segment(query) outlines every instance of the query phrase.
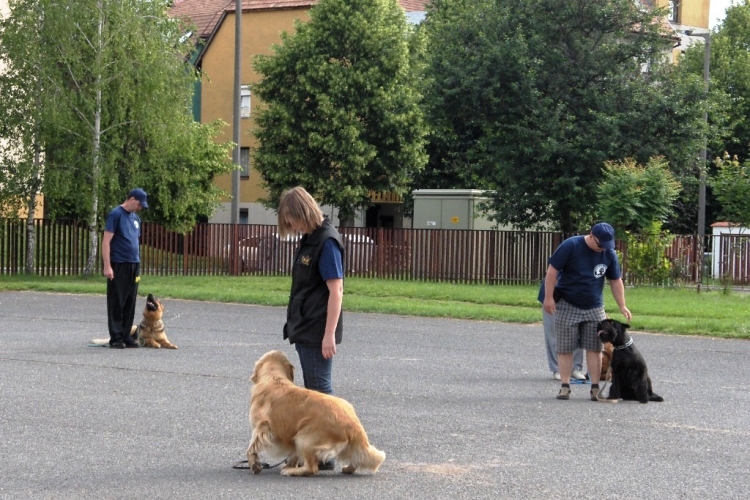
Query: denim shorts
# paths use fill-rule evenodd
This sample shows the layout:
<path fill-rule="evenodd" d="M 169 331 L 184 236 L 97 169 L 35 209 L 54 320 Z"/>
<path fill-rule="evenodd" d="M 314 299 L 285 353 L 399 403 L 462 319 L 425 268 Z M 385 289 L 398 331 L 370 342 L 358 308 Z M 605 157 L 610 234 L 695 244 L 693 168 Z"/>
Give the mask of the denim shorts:
<path fill-rule="evenodd" d="M 556 303 L 555 320 L 555 330 L 557 338 L 557 353 L 572 353 L 579 347 L 585 350 L 598 352 L 602 351 L 602 344 L 599 339 L 597 329 L 598 322 L 606 318 L 604 307 L 589 309 L 581 309 L 572 305 L 562 298 Z"/>

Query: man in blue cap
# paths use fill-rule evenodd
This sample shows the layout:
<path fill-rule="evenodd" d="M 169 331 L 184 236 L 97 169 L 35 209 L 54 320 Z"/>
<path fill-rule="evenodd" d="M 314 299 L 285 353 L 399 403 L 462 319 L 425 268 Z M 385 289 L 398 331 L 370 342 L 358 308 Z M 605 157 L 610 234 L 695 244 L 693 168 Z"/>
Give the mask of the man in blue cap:
<path fill-rule="evenodd" d="M 137 293 L 140 279 L 140 259 L 139 244 L 141 221 L 136 212 L 148 208 L 147 193 L 139 187 L 129 192 L 125 201 L 110 212 L 107 217 L 102 244 L 103 274 L 107 279 L 107 303 L 108 325 L 110 337 L 110 348 L 136 348 L 140 345 L 129 336 L 134 318 Z"/>
<path fill-rule="evenodd" d="M 598 400 L 602 345 L 597 334 L 597 323 L 606 318 L 603 299 L 604 277 L 609 280 L 612 292 L 619 309 L 628 321 L 633 317 L 625 303 L 625 292 L 618 258 L 615 252 L 615 232 L 610 224 L 604 222 L 593 225 L 589 234 L 566 239 L 555 251 L 548 261 L 548 267 L 543 286 L 543 310 L 554 317 L 554 325 L 557 338 L 557 348 L 561 385 L 557 398 L 565 400 L 570 398 L 570 378 L 573 360 L 573 353 L 578 346 L 586 351 L 586 360 L 591 381 L 590 397 L 594 401 Z"/>

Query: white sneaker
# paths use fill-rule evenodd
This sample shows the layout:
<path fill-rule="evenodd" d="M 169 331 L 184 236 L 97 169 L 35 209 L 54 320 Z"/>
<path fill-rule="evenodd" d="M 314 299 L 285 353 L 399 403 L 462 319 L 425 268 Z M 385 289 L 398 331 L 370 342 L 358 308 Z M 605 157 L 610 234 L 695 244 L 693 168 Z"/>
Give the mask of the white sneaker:
<path fill-rule="evenodd" d="M 561 379 L 560 373 L 558 372 L 553 372 L 553 374 L 552 375 L 554 380 L 560 381 Z"/>
<path fill-rule="evenodd" d="M 571 374 L 571 377 L 578 380 L 586 380 L 586 374 L 584 373 L 580 370 L 573 370 Z"/>

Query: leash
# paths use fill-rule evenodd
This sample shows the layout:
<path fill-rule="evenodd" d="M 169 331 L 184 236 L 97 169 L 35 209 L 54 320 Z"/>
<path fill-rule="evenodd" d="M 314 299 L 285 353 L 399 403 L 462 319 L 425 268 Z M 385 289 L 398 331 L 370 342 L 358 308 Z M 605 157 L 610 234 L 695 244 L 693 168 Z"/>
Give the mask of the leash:
<path fill-rule="evenodd" d="M 250 469 L 250 467 L 247 460 L 243 460 L 236 463 L 231 467 L 234 469 L 241 470 L 246 469 Z M 275 468 L 287 462 L 286 458 L 276 464 L 272 465 L 265 463 L 261 462 L 262 469 L 270 469 Z"/>

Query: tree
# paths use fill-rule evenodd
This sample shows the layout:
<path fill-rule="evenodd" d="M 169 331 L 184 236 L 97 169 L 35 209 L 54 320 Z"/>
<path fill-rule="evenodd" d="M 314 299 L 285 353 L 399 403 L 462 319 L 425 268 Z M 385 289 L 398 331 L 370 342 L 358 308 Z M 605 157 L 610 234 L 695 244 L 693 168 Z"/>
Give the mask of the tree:
<path fill-rule="evenodd" d="M 145 0 L 81 0 L 73 9 L 70 3 L 51 0 L 12 0 L 7 26 L 16 27 L 5 32 L 18 35 L 29 22 L 29 11 L 42 20 L 36 29 L 40 49 L 30 61 L 23 52 L 7 53 L 10 67 L 29 65 L 25 78 L 16 80 L 13 85 L 38 87 L 39 111 L 41 117 L 39 142 L 45 158 L 43 190 L 50 215 L 81 218 L 88 221 L 91 249 L 85 273 L 90 274 L 96 262 L 98 250 L 98 230 L 111 207 L 120 203 L 130 188 L 139 185 L 151 193 L 150 210 L 143 216 L 183 232 L 193 226 L 196 215 L 209 215 L 216 206 L 222 193 L 211 185 L 214 178 L 231 170 L 227 157 L 229 145 L 217 145 L 212 141 L 221 124 L 195 125 L 188 109 L 196 75 L 183 60 L 190 48 L 179 23 L 167 17 L 164 3 Z"/>
<path fill-rule="evenodd" d="M 725 20 L 711 33 L 710 60 L 710 85 L 713 91 L 720 91 L 728 95 L 730 100 L 726 106 L 719 110 L 729 114 L 730 118 L 731 133 L 721 141 L 714 140 L 709 142 L 709 158 L 721 157 L 725 151 L 732 157 L 736 156 L 740 162 L 750 157 L 750 82 L 750 52 L 747 47 L 750 36 L 750 4 L 746 2 L 737 2 L 727 8 Z M 680 65 L 695 75 L 703 75 L 705 47 L 703 43 L 696 43 L 688 48 L 681 59 Z M 713 120 L 713 113 L 708 117 Z"/>
<path fill-rule="evenodd" d="M 338 207 L 341 221 L 352 220 L 356 208 L 369 204 L 371 191 L 387 191 L 404 194 L 411 178 L 426 162 L 424 143 L 425 130 L 417 85 L 421 39 L 411 31 L 397 0 L 321 0 L 310 12 L 310 22 L 295 24 L 295 35 L 282 34 L 282 44 L 275 48 L 275 55 L 256 58 L 255 69 L 264 77 L 254 90 L 267 107 L 258 113 L 256 135 L 261 145 L 255 150 L 255 165 L 269 194 L 266 205 L 275 207 L 282 190 L 301 184 L 321 203 Z"/>
<path fill-rule="evenodd" d="M 673 203 L 681 191 L 681 186 L 669 169 L 667 162 L 661 156 L 649 160 L 645 166 L 640 165 L 631 159 L 605 163 L 603 178 L 599 186 L 599 199 L 598 206 L 600 218 L 609 222 L 615 227 L 620 239 L 627 242 L 627 272 L 631 281 L 638 282 L 646 281 L 656 285 L 662 285 L 668 282 L 673 268 L 671 261 L 664 255 L 674 239 L 667 231 L 662 231 L 662 225 L 672 210 Z"/>
<path fill-rule="evenodd" d="M 742 227 L 750 227 L 750 160 L 741 163 L 737 156 L 730 158 L 729 153 L 725 153 L 724 158 L 716 158 L 715 163 L 718 172 L 710 179 L 709 183 L 717 199 L 721 205 L 720 215 L 725 221 L 736 224 Z"/>
<path fill-rule="evenodd" d="M 641 232 L 651 227 L 654 222 L 664 222 L 671 211 L 672 204 L 679 194 L 681 186 L 670 171 L 666 162 L 662 157 L 652 158 L 644 167 L 633 160 L 615 161 L 605 163 L 602 180 L 599 185 L 598 210 L 599 217 L 613 225 L 620 232 Z"/>
<path fill-rule="evenodd" d="M 487 205 L 491 218 L 523 229 L 546 223 L 565 231 L 582 230 L 593 221 L 597 189 L 605 162 L 631 157 L 640 162 L 663 154 L 675 170 L 686 170 L 706 127 L 701 122 L 702 83 L 696 79 L 683 79 L 677 87 L 667 84 L 675 78 L 664 59 L 673 42 L 660 23 L 664 11 L 643 9 L 631 0 L 517 0 L 502 2 L 491 0 L 435 0 L 430 3 L 427 21 L 429 75 L 425 99 L 434 136 L 429 165 L 424 176 L 458 178 L 462 187 L 486 189 L 491 199 Z"/>
<path fill-rule="evenodd" d="M 33 273 L 35 248 L 34 214 L 37 207 L 38 193 L 42 190 L 43 170 L 43 158 L 40 141 L 42 120 L 41 109 L 41 81 L 34 65 L 40 60 L 42 47 L 38 26 L 45 21 L 36 2 L 30 2 L 28 10 L 20 13 L 13 23 L 6 19 L 0 20 L 0 60 L 7 65 L 0 73 L 0 115 L 4 116 L 0 131 L 0 216 L 15 217 L 23 207 L 27 210 L 26 223 L 26 261 L 25 270 L 27 274 Z"/>

